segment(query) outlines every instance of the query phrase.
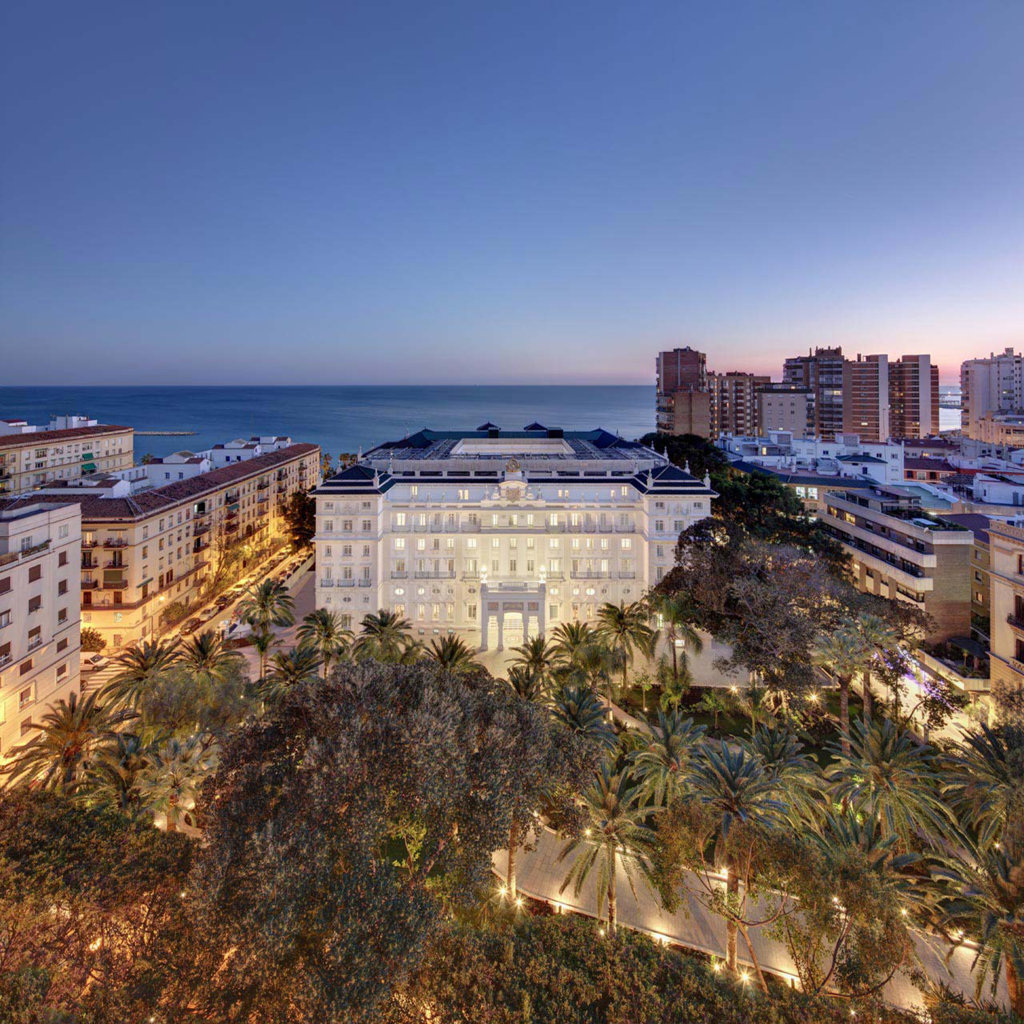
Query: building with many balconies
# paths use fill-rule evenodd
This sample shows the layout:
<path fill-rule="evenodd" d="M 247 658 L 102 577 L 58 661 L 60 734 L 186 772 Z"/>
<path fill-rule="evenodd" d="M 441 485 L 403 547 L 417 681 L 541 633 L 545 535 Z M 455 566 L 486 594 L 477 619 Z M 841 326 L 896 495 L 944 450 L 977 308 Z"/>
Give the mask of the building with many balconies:
<path fill-rule="evenodd" d="M 77 503 L 44 504 L 30 499 L 0 501 L 0 759 L 5 758 L 18 743 L 34 734 L 31 729 L 48 707 L 78 690 L 80 675 L 80 636 L 78 594 L 78 566 L 80 550 L 80 515 Z"/>
<path fill-rule="evenodd" d="M 410 620 L 421 635 L 457 632 L 483 650 L 509 648 L 562 622 L 592 619 L 602 603 L 637 600 L 673 566 L 675 543 L 681 531 L 710 514 L 714 494 L 707 480 L 699 481 L 650 449 L 602 430 L 577 432 L 550 429 L 535 423 L 512 433 L 487 424 L 474 431 L 424 431 L 374 448 L 363 459 L 326 480 L 316 491 L 316 605 L 337 612 L 351 629 L 369 612 L 387 608 Z"/>
<path fill-rule="evenodd" d="M 830 490 L 825 496 L 820 518 L 828 531 L 839 541 L 852 559 L 856 583 L 860 590 L 911 603 L 930 615 L 935 625 L 928 641 L 937 642 L 970 635 L 973 533 L 954 522 L 931 515 L 922 508 L 920 497 L 902 488 L 878 485 L 867 488 Z"/>
<path fill-rule="evenodd" d="M 99 424 L 94 420 L 79 416 L 55 417 L 48 427 L 31 425 L 23 419 L 0 419 L 0 495 L 16 496 L 54 481 L 71 480 L 94 474 L 102 474 L 132 467 L 134 430 L 130 427 Z"/>
<path fill-rule="evenodd" d="M 167 623 L 169 608 L 186 609 L 213 586 L 232 581 L 226 574 L 257 563 L 275 544 L 283 542 L 287 526 L 281 510 L 293 492 L 310 490 L 320 482 L 320 448 L 312 444 L 296 444 L 153 488 L 146 479 L 135 481 L 115 477 L 51 486 L 32 495 L 34 501 L 54 503 L 73 502 L 80 508 L 82 528 L 80 579 L 82 625 L 97 629 L 114 650 L 157 635 Z"/>

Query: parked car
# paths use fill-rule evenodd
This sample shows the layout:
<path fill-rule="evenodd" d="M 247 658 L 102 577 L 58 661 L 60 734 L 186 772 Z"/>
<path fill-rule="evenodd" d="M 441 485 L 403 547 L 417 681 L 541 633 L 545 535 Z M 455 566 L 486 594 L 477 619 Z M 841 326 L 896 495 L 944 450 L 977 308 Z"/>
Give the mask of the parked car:
<path fill-rule="evenodd" d="M 110 664 L 110 659 L 99 653 L 93 653 L 82 657 L 80 666 L 82 671 L 93 671 L 102 669 Z"/>
<path fill-rule="evenodd" d="M 203 619 L 196 617 L 186 622 L 179 632 L 183 635 L 187 635 L 192 633 L 203 624 Z"/>

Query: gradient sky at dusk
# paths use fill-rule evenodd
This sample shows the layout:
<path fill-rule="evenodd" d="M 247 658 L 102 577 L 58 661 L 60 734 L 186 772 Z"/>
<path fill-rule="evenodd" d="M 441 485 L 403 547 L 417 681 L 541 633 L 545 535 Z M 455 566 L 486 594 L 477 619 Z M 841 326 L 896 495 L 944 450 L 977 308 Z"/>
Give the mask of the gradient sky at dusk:
<path fill-rule="evenodd" d="M 711 368 L 780 373 L 782 359 L 814 344 L 840 343 L 850 352 L 933 352 L 950 379 L 962 358 L 1024 343 L 1024 9 L 1021 0 L 748 3 L 481 2 L 75 3 L 13 0 L 0 13 L 0 384 L 115 383 L 650 382 L 656 349 L 686 342 L 707 350 Z"/>

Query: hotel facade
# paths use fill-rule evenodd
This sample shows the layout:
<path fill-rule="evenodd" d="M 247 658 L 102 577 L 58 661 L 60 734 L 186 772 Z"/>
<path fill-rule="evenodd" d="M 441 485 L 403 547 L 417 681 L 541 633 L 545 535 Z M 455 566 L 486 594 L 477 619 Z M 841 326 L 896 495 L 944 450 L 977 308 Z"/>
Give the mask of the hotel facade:
<path fill-rule="evenodd" d="M 387 608 L 406 618 L 421 636 L 455 632 L 482 650 L 509 648 L 564 622 L 592 619 L 603 602 L 632 602 L 643 596 L 673 565 L 678 533 L 710 514 L 714 494 L 707 480 L 699 481 L 648 448 L 602 430 L 579 432 L 552 430 L 535 423 L 511 433 L 488 423 L 474 431 L 421 431 L 402 440 L 383 444 L 321 484 L 316 493 L 316 605 L 338 613 L 351 629 L 368 613 Z"/>

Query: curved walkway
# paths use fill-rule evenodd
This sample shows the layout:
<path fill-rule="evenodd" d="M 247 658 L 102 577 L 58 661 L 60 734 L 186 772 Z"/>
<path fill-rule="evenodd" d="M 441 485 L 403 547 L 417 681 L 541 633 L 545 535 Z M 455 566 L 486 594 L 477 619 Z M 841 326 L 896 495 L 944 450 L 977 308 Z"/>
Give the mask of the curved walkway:
<path fill-rule="evenodd" d="M 674 943 L 724 960 L 725 952 L 725 923 L 690 895 L 685 893 L 680 908 L 672 915 L 662 907 L 655 894 L 640 881 L 635 895 L 631 892 L 623 868 L 619 869 L 618 924 L 647 934 L 660 941 Z M 517 861 L 517 888 L 524 896 L 548 903 L 557 910 L 598 917 L 594 882 L 588 882 L 577 898 L 570 887 L 559 893 L 569 865 L 555 863 L 564 843 L 547 828 L 534 841 L 520 849 Z M 913 933 L 920 965 L 927 977 L 965 995 L 970 1000 L 974 995 L 974 980 L 971 969 L 975 951 L 966 945 L 956 948 L 946 967 L 947 944 L 922 932 Z M 796 970 L 785 945 L 770 935 L 766 926 L 749 929 L 756 956 L 762 969 L 797 984 Z M 924 992 L 902 971 L 885 988 L 882 995 L 891 1005 L 910 1010 L 925 1009 Z M 503 880 L 507 873 L 507 851 L 495 852 L 492 861 L 494 872 Z M 739 941 L 739 960 L 748 966 L 752 966 L 742 935 Z M 1005 983 L 998 990 L 998 1000 L 1006 1005 Z"/>

